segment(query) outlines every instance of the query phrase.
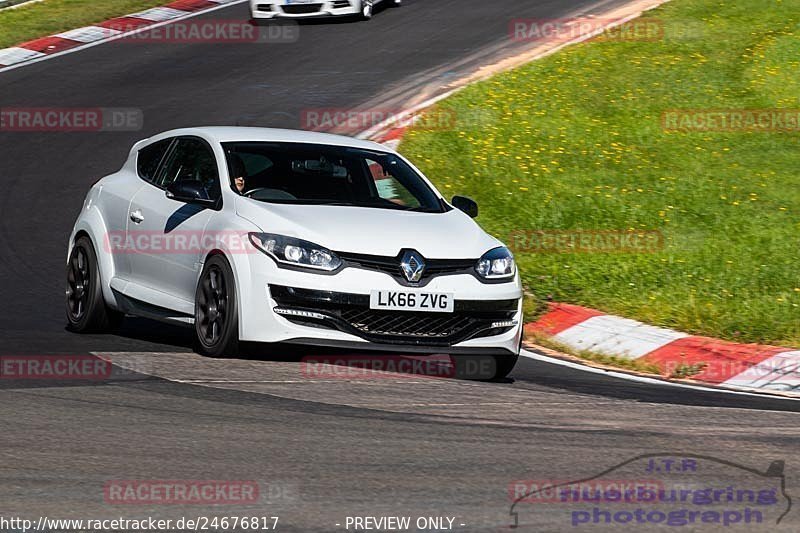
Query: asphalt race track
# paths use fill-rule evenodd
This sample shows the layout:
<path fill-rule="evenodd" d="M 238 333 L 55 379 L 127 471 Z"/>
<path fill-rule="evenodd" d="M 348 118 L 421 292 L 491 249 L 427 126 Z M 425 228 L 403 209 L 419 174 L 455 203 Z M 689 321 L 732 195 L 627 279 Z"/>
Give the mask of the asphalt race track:
<path fill-rule="evenodd" d="M 191 331 L 131 318 L 113 335 L 78 336 L 64 330 L 63 287 L 66 241 L 85 193 L 95 180 L 118 169 L 133 142 L 154 133 L 181 126 L 231 124 L 298 128 L 304 108 L 350 108 L 386 94 L 398 100 L 406 87 L 415 87 L 496 54 L 507 34 L 509 18 L 555 18 L 598 6 L 598 2 L 553 0 L 405 0 L 403 8 L 381 11 L 368 23 L 318 23 L 301 25 L 299 41 L 291 44 L 166 44 L 114 42 L 0 74 L 0 107 L 120 107 L 141 109 L 146 120 L 143 131 L 94 133 L 0 133 L 0 244 L 1 354 L 109 354 L 116 367 L 111 379 L 90 383 L 61 382 L 37 383 L 0 380 L 0 514 L 68 518 L 227 515 L 280 516 L 278 531 L 344 531 L 346 516 L 453 516 L 455 531 L 498 531 L 511 525 L 509 486 L 514 480 L 585 479 L 641 454 L 706 455 L 741 466 L 738 474 L 707 472 L 705 483 L 746 483 L 749 468 L 764 472 L 775 461 L 785 461 L 785 492 L 799 494 L 797 403 L 787 400 L 718 394 L 635 383 L 524 359 L 506 383 L 474 383 L 395 376 L 350 380 L 305 375 L 298 351 L 271 353 L 253 346 L 237 361 L 206 360 L 190 353 Z M 258 503 L 243 506 L 113 505 L 103 498 L 107 480 L 154 480 L 258 480 L 263 492 Z M 571 528 L 561 511 L 524 504 L 516 508 L 522 531 L 556 531 Z M 791 507 L 778 526 L 765 517 L 764 530 L 798 531 L 800 512 Z M 204 17 L 245 19 L 244 5 L 235 5 Z M 610 530 L 621 526 L 594 524 L 583 529 Z"/>

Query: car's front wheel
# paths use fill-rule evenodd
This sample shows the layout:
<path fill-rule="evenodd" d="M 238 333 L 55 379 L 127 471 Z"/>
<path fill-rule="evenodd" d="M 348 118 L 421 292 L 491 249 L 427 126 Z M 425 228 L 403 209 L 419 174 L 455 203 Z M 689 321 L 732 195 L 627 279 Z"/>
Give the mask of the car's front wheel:
<path fill-rule="evenodd" d="M 88 333 L 108 331 L 119 325 L 123 317 L 122 313 L 108 307 L 103 296 L 100 273 L 96 253 L 89 237 L 83 236 L 76 240 L 69 257 L 66 275 L 66 311 L 69 330 L 79 333 Z"/>
<path fill-rule="evenodd" d="M 483 355 L 467 355 L 465 356 L 453 356 L 455 363 L 456 379 L 488 381 L 503 379 L 508 376 L 517 364 L 519 355 L 505 355 L 499 356 Z"/>
<path fill-rule="evenodd" d="M 215 255 L 208 260 L 201 274 L 196 291 L 195 304 L 195 328 L 197 340 L 197 352 L 210 357 L 228 357 L 235 356 L 238 350 L 238 318 L 235 282 L 232 270 L 227 260 L 221 255 Z"/>

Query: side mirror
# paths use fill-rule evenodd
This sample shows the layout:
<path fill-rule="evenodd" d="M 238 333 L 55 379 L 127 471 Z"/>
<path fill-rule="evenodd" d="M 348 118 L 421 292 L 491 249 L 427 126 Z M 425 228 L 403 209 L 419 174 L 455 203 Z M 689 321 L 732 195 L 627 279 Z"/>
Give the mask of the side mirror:
<path fill-rule="evenodd" d="M 167 198 L 190 204 L 195 204 L 207 207 L 216 207 L 217 201 L 209 198 L 206 190 L 200 181 L 175 181 L 167 187 L 166 194 Z"/>
<path fill-rule="evenodd" d="M 454 207 L 462 211 L 472 218 L 476 218 L 479 212 L 478 205 L 475 201 L 468 197 L 462 196 L 454 196 L 451 202 Z"/>

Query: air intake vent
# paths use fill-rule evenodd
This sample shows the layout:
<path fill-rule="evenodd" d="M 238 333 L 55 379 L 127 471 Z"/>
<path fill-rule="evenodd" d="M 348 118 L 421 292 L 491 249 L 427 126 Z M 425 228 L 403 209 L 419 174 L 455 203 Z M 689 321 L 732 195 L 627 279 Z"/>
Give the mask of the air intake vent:
<path fill-rule="evenodd" d="M 306 14 L 315 13 L 319 11 L 322 5 L 323 4 L 301 4 L 297 5 L 283 5 L 282 8 L 285 13 L 290 14 Z"/>

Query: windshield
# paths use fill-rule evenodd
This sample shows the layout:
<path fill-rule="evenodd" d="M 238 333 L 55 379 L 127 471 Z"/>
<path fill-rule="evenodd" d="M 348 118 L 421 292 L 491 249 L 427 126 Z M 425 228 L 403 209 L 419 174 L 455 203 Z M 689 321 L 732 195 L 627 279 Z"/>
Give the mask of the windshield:
<path fill-rule="evenodd" d="M 227 159 L 232 189 L 238 193 L 260 201 L 286 204 L 350 206 L 431 212 L 444 212 L 444 204 L 418 173 L 398 156 L 382 152 L 343 147 L 300 143 L 240 142 L 223 144 Z"/>

